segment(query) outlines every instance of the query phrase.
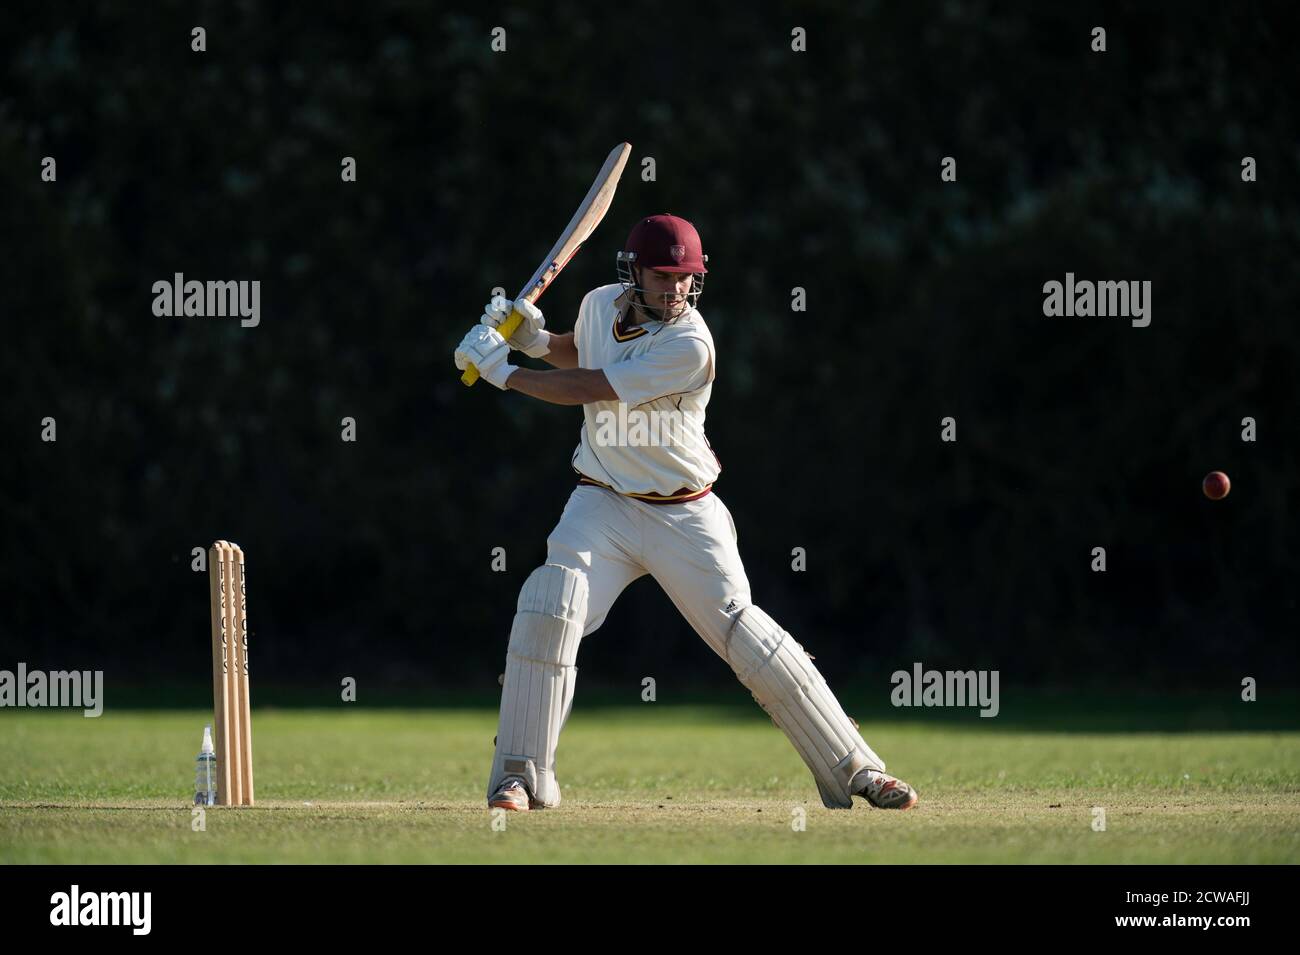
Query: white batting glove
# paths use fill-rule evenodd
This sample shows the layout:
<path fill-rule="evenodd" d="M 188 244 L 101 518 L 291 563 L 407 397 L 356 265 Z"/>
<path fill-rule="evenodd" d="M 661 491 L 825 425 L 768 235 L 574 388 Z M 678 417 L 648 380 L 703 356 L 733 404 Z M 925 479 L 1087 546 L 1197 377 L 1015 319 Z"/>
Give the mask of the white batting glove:
<path fill-rule="evenodd" d="M 517 368 L 507 361 L 509 346 L 495 329 L 481 325 L 475 325 L 455 349 L 454 358 L 457 368 L 463 371 L 471 363 L 476 367 L 481 377 L 502 390 L 506 390 L 506 380 Z"/>
<path fill-rule="evenodd" d="M 496 330 L 516 308 L 526 317 L 508 341 L 509 347 L 522 351 L 531 357 L 539 358 L 549 353 L 550 349 L 549 343 L 550 333 L 545 331 L 545 320 L 540 309 L 523 297 L 511 303 L 502 296 L 497 296 L 485 307 L 485 311 L 480 319 L 480 323 Z"/>

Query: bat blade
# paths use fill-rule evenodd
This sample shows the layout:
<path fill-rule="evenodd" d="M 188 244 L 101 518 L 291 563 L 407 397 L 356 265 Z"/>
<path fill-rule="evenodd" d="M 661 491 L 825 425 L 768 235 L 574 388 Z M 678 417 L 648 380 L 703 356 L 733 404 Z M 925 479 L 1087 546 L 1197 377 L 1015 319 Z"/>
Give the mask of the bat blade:
<path fill-rule="evenodd" d="M 631 151 L 630 143 L 623 142 L 610 152 L 583 201 L 551 250 L 516 298 L 524 298 L 534 303 L 564 268 L 604 218 L 612 202 L 618 183 Z M 504 338 L 509 338 L 524 320 L 524 315 L 516 309 L 497 329 Z M 460 381 L 470 387 L 479 379 L 478 369 L 471 363 L 464 371 Z"/>

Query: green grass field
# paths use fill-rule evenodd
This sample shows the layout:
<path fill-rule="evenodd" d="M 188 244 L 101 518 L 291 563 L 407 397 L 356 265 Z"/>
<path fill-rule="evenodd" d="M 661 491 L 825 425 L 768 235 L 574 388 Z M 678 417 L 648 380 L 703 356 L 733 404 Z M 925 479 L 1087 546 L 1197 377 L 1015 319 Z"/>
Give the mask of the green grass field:
<path fill-rule="evenodd" d="M 1045 699 L 1036 712 L 995 720 L 919 717 L 904 709 L 861 720 L 864 737 L 922 794 L 918 809 L 905 813 L 823 809 L 810 777 L 785 739 L 756 708 L 700 705 L 583 708 L 581 695 L 558 752 L 564 803 L 559 809 L 505 816 L 505 831 L 495 831 L 483 797 L 496 722 L 493 709 L 255 709 L 254 722 L 258 807 L 207 810 L 205 831 L 192 831 L 192 762 L 210 715 L 199 710 L 110 710 L 96 720 L 68 712 L 0 710 L 0 863 L 400 862 L 1191 863 L 1300 863 L 1300 737 L 1293 710 L 1275 707 L 1225 719 L 1180 703 L 1127 711 L 1118 705 L 1081 704 L 1064 716 Z M 1106 831 L 1093 831 L 1093 806 L 1106 809 Z M 797 808 L 806 809 L 806 830 L 793 829 Z"/>

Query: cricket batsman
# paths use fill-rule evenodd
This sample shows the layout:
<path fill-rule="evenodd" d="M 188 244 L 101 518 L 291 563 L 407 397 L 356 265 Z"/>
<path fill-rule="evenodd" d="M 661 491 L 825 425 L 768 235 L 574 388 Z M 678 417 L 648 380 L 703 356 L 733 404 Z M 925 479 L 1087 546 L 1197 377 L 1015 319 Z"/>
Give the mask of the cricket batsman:
<path fill-rule="evenodd" d="M 692 223 L 671 214 L 639 220 L 617 258 L 618 283 L 595 288 L 583 297 L 572 333 L 548 333 L 541 311 L 523 297 L 513 304 L 498 297 L 454 351 L 458 370 L 472 363 L 491 385 L 555 404 L 583 406 L 584 425 L 572 462 L 578 482 L 547 542 L 547 558 L 523 583 L 509 639 L 495 753 L 487 787 L 488 806 L 520 811 L 558 807 L 562 798 L 555 771 L 558 739 L 572 708 L 579 642 L 601 626 L 618 595 L 634 580 L 651 573 L 696 632 L 729 666 L 790 741 L 810 770 L 825 807 L 849 809 L 855 794 L 876 808 L 907 810 L 919 801 L 913 787 L 885 772 L 885 763 L 866 743 L 801 645 L 752 600 L 730 512 L 712 489 L 722 467 L 704 432 L 704 420 L 717 365 L 714 341 L 697 307 L 707 269 L 700 238 Z M 548 362 L 553 370 L 526 369 L 508 363 L 511 348 Z M 495 330 L 517 308 L 527 319 L 507 341 Z"/>

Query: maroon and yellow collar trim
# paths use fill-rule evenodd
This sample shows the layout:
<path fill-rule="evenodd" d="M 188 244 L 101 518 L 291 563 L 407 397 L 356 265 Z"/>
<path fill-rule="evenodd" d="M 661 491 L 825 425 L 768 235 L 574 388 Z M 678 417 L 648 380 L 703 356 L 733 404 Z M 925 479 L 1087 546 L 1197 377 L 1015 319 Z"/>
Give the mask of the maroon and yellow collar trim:
<path fill-rule="evenodd" d="M 614 302 L 616 310 L 612 328 L 612 333 L 615 340 L 620 343 L 632 340 L 648 333 L 644 325 L 625 325 L 621 322 L 623 317 L 631 312 L 630 298 L 629 294 L 625 289 Z"/>
<path fill-rule="evenodd" d="M 618 313 L 615 317 L 612 327 L 612 333 L 615 340 L 620 343 L 632 340 L 642 336 L 648 333 L 646 328 L 642 325 L 626 326 L 622 326 L 621 321 L 622 313 Z"/>
<path fill-rule="evenodd" d="M 618 492 L 609 485 L 590 478 L 585 475 L 581 475 L 577 484 L 601 487 L 627 497 L 653 504 L 664 504 L 681 503 L 695 500 L 707 495 L 711 492 L 712 485 L 706 486 L 703 490 L 693 491 L 683 488 L 669 495 L 665 495 L 654 493 L 626 493 Z"/>

